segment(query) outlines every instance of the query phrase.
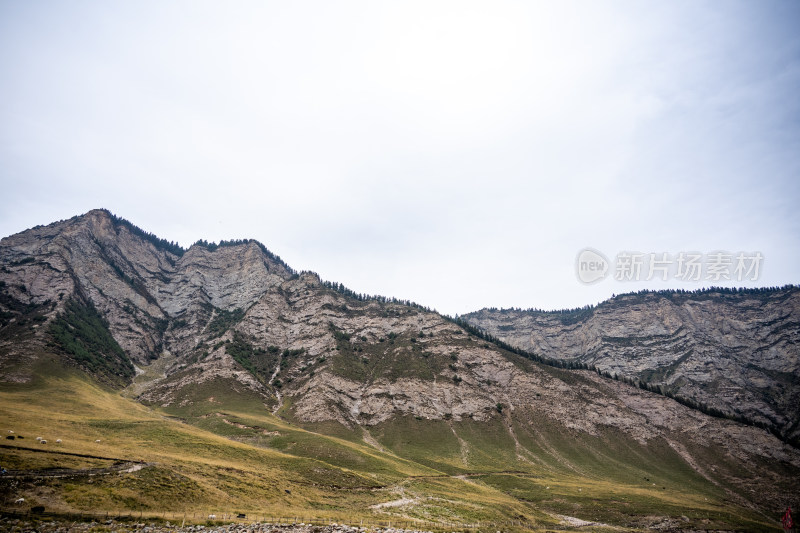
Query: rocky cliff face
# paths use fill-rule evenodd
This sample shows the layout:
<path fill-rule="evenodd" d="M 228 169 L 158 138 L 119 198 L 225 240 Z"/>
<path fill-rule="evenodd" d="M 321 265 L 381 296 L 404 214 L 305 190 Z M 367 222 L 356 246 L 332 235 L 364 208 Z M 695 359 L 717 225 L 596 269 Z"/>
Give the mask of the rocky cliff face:
<path fill-rule="evenodd" d="M 29 230 L 0 240 L 0 275 L 8 299 L 24 306 L 47 307 L 48 316 L 63 311 L 66 300 L 76 299 L 93 305 L 107 322 L 113 336 L 134 363 L 142 365 L 160 356 L 166 345 L 182 346 L 182 340 L 207 322 L 217 309 L 230 310 L 251 305 L 263 294 L 290 276 L 285 266 L 272 258 L 254 241 L 211 251 L 204 246 L 194 246 L 184 253 L 176 255 L 141 235 L 140 230 L 102 210 L 96 210 L 70 220 Z"/>
<path fill-rule="evenodd" d="M 800 452 L 761 429 L 708 416 L 665 397 L 583 370 L 564 370 L 536 363 L 476 337 L 445 317 L 415 305 L 381 299 L 360 299 L 310 273 L 297 274 L 257 242 L 245 241 L 220 246 L 196 245 L 185 251 L 149 235 L 100 209 L 69 220 L 29 230 L 0 240 L 0 381 L 24 382 L 34 376 L 42 362 L 56 358 L 120 387 L 134 383 L 126 390 L 143 402 L 179 408 L 217 400 L 217 395 L 245 395 L 258 400 L 265 408 L 299 424 L 336 422 L 350 429 L 379 427 L 407 417 L 453 424 L 472 423 L 501 428 L 516 445 L 518 461 L 538 462 L 530 442 L 538 441 L 543 453 L 558 453 L 545 435 L 567 435 L 609 439 L 610 434 L 645 448 L 661 441 L 701 475 L 718 483 L 757 487 L 761 497 L 777 494 L 780 471 L 800 472 Z M 734 298 L 710 293 L 702 297 L 623 296 L 581 317 L 482 311 L 469 319 L 507 342 L 550 356 L 590 362 L 610 371 L 645 377 L 709 401 L 718 395 L 750 417 L 797 428 L 797 291 Z"/>
<path fill-rule="evenodd" d="M 469 323 L 513 346 L 557 360 L 591 365 L 606 373 L 643 381 L 677 397 L 774 428 L 797 443 L 800 435 L 800 289 L 790 288 L 734 292 L 713 290 L 694 293 L 669 292 L 621 295 L 590 309 L 562 313 L 512 310 L 482 310 L 462 317 Z"/>

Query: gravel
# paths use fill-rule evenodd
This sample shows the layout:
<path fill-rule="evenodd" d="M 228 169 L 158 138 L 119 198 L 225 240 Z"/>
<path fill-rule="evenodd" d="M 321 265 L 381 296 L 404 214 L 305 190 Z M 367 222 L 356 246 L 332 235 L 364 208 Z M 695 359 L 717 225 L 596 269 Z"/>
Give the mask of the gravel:
<path fill-rule="evenodd" d="M 15 518 L 0 518 L 0 531 L 18 533 L 78 533 L 87 532 L 130 533 L 169 533 L 173 532 L 186 533 L 432 533 L 424 531 L 381 527 L 354 527 L 336 524 L 323 526 L 304 524 L 272 524 L 268 523 L 232 524 L 219 526 L 187 525 L 183 526 L 167 524 L 128 522 L 120 522 L 113 520 L 95 522 L 39 521 Z"/>

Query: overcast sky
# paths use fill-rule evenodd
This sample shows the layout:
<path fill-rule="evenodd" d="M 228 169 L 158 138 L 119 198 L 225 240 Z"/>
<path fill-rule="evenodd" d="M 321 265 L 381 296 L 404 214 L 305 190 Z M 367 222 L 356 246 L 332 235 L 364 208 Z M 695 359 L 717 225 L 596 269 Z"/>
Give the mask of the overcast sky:
<path fill-rule="evenodd" d="M 668 287 L 694 289 L 707 285 L 772 286 L 800 281 L 800 1 L 529 2 L 382 2 L 0 1 L 0 237 L 103 207 L 147 230 L 186 246 L 199 239 L 256 238 L 298 270 L 311 270 L 358 291 L 410 299 L 453 315 L 489 306 L 557 309 L 595 303 L 615 293 Z M 617 258 L 621 252 L 664 253 L 673 264 L 681 252 L 718 252 L 763 254 L 757 280 L 676 280 L 615 281 Z M 609 262 L 608 277 L 590 286 L 576 277 L 576 256 L 586 246 L 602 252 Z"/>

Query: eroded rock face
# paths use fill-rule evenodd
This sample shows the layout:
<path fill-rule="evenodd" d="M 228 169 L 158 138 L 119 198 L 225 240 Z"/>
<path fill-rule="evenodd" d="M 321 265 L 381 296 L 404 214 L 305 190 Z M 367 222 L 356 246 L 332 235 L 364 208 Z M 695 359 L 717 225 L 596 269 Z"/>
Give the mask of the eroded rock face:
<path fill-rule="evenodd" d="M 565 314 L 507 310 L 482 310 L 462 317 L 467 321 L 510 345 L 554 359 L 586 363 L 602 371 L 652 383 L 678 396 L 779 429 L 789 438 L 800 438 L 800 320 L 800 289 L 785 289 L 735 293 L 717 292 L 622 295 L 601 304 L 592 310 Z"/>
<path fill-rule="evenodd" d="M 768 491 L 773 470 L 761 475 L 748 466 L 769 462 L 800 471 L 800 452 L 763 430 L 711 417 L 664 397 L 588 371 L 557 369 L 528 360 L 476 337 L 446 318 L 421 307 L 377 299 L 361 300 L 325 284 L 313 273 L 296 274 L 261 245 L 251 241 L 217 247 L 197 245 L 185 251 L 166 245 L 104 211 L 93 211 L 83 216 L 23 232 L 0 240 L 0 382 L 28 380 L 40 355 L 67 357 L 52 345 L 48 328 L 73 300 L 91 304 L 140 373 L 131 389 L 139 400 L 166 406 L 187 406 L 218 393 L 247 395 L 283 417 L 302 423 L 337 421 L 346 426 L 375 428 L 404 417 L 459 423 L 500 424 L 516 444 L 521 461 L 539 460 L 517 438 L 517 432 L 560 434 L 601 439 L 613 434 L 645 446 L 663 442 L 704 476 L 705 448 L 722 451 L 740 471 L 731 473 L 731 483 L 758 480 L 758 489 Z M 468 320 L 511 344 L 551 357 L 591 363 L 603 370 L 649 379 L 712 405 L 732 407 L 756 420 L 770 420 L 796 430 L 798 395 L 798 291 L 793 289 L 754 295 L 622 296 L 582 316 L 484 311 L 470 315 Z M 542 436 L 540 445 L 547 448 L 549 436 Z"/>
<path fill-rule="evenodd" d="M 138 235 L 128 223 L 121 223 L 104 210 L 94 210 L 80 217 L 23 232 L 0 240 L 0 278 L 5 283 L 10 297 L 24 304 L 40 305 L 46 302 L 54 305 L 54 312 L 62 311 L 66 299 L 79 297 L 90 301 L 108 322 L 111 333 L 133 362 L 140 365 L 158 357 L 167 344 L 179 342 L 181 338 L 206 326 L 215 309 L 230 310 L 248 307 L 267 291 L 290 276 L 284 265 L 272 260 L 255 241 L 211 250 L 201 246 L 194 246 L 179 256 Z M 179 326 L 190 325 L 190 331 L 170 331 L 176 321 Z"/>

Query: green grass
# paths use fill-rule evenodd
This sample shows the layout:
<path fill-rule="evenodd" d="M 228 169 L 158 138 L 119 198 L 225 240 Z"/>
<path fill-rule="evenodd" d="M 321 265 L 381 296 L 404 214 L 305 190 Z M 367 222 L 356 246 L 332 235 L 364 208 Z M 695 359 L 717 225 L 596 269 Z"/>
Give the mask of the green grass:
<path fill-rule="evenodd" d="M 38 380 L 28 385 L 4 385 L 0 392 L 0 429 L 11 429 L 27 438 L 13 441 L 14 450 L 0 448 L 0 463 L 18 469 L 101 467 L 109 461 L 33 451 L 36 436 L 63 440 L 57 451 L 148 462 L 153 465 L 129 474 L 26 481 L 13 486 L 0 479 L 0 508 L 19 496 L 55 511 L 104 510 L 112 511 L 237 512 L 271 515 L 459 522 L 522 520 L 529 527 L 557 527 L 559 514 L 626 527 L 645 527 L 649 516 L 688 518 L 687 528 L 769 530 L 764 516 L 732 503 L 723 477 L 715 484 L 694 472 L 667 443 L 655 439 L 644 445 L 609 429 L 596 436 L 565 432 L 563 426 L 542 417 L 493 412 L 490 421 L 427 420 L 406 416 L 365 429 L 328 422 L 301 426 L 274 414 L 259 394 L 237 392 L 235 383 L 217 378 L 183 390 L 176 403 L 164 409 L 144 406 L 44 359 Z M 733 469 L 711 448 L 697 452 L 722 469 Z M 401 506 L 371 507 L 405 498 Z M 507 429 L 511 423 L 518 443 Z"/>
<path fill-rule="evenodd" d="M 372 432 L 381 445 L 398 455 L 441 472 L 449 474 L 459 474 L 465 472 L 466 468 L 461 459 L 461 447 L 457 437 L 451 429 L 447 421 L 439 420 L 420 420 L 410 416 L 396 418 L 390 423 L 382 423 L 377 425 Z"/>
<path fill-rule="evenodd" d="M 256 402 L 207 403 L 158 412 L 71 374 L 62 372 L 63 377 L 41 378 L 34 387 L 5 387 L 0 393 L 0 421 L 18 434 L 64 439 L 60 451 L 143 461 L 156 464 L 137 472 L 89 478 L 50 479 L 19 483 L 0 503 L 7 506 L 11 498 L 24 496 L 30 505 L 41 504 L 54 511 L 108 510 L 173 511 L 242 510 L 270 515 L 328 516 L 334 518 L 385 516 L 368 508 L 391 497 L 382 492 L 417 476 L 439 473 L 410 460 L 377 450 L 352 434 L 346 438 L 324 435 L 297 427 L 277 418 Z M 14 450 L 0 449 L 0 460 L 23 470 L 64 465 L 46 454 L 25 449 L 34 447 L 35 439 Z M 447 515 L 470 517 L 464 510 L 472 507 L 461 498 L 452 498 L 431 504 Z M 499 520 L 502 514 L 487 507 L 483 512 Z M 496 496 L 513 506 L 515 501 L 497 492 Z M 82 466 L 79 460 L 73 467 L 97 466 L 90 461 Z M 466 483 L 461 480 L 449 480 L 454 487 Z M 178 413 L 189 423 L 179 422 Z"/>

